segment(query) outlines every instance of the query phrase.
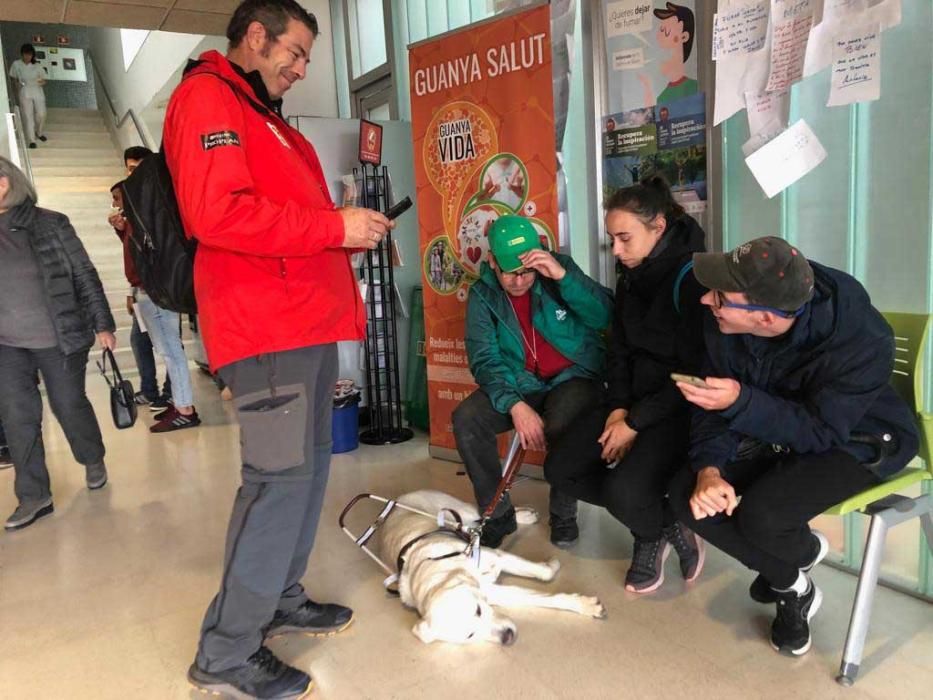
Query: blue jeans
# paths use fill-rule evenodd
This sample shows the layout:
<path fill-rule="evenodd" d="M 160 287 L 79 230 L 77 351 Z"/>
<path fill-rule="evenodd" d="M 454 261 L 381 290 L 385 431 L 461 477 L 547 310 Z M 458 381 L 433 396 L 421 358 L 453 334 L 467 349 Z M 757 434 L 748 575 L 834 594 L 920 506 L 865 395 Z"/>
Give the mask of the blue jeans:
<path fill-rule="evenodd" d="M 171 382 L 173 394 L 173 403 L 179 407 L 193 406 L 193 391 L 188 362 L 179 332 L 179 314 L 158 307 L 144 292 L 139 291 L 137 301 L 137 306 L 154 348 L 165 362 Z"/>
<path fill-rule="evenodd" d="M 132 350 L 140 376 L 140 390 L 147 399 L 154 400 L 160 396 L 155 360 L 153 354 L 153 347 L 148 333 L 142 333 L 137 320 L 133 315 L 133 320 L 130 341 Z M 165 396 L 171 396 L 171 382 L 167 371 L 162 392 Z"/>

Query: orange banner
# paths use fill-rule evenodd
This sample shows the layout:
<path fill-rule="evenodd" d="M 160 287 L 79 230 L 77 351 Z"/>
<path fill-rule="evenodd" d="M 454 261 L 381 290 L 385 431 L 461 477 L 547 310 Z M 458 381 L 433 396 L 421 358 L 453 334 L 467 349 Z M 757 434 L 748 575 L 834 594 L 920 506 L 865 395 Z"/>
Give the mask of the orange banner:
<path fill-rule="evenodd" d="M 464 318 L 468 291 L 488 254 L 487 231 L 499 215 L 515 213 L 528 217 L 539 232 L 545 248 L 556 249 L 557 227 L 556 169 L 550 36 L 550 7 L 545 5 L 476 25 L 412 47 L 409 52 L 412 120 L 422 268 L 424 283 L 425 350 L 427 357 L 431 445 L 455 450 L 450 417 L 455 407 L 477 387 L 469 370 L 464 340 Z"/>

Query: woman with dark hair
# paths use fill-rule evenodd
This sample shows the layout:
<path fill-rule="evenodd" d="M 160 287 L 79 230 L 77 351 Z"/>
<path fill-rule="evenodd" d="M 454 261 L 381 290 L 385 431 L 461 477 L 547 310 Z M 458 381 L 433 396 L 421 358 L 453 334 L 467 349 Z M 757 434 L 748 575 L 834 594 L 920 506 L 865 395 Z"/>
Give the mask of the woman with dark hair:
<path fill-rule="evenodd" d="M 44 68 L 36 62 L 35 49 L 32 45 L 27 43 L 22 45 L 20 50 L 21 58 L 12 62 L 9 73 L 17 89 L 19 104 L 24 125 L 25 137 L 29 148 L 37 148 L 36 139 L 45 142 L 47 138 L 44 132 L 44 124 L 46 116 L 46 108 L 45 97 L 43 88 L 47 81 L 47 75 Z"/>
<path fill-rule="evenodd" d="M 624 586 L 631 592 L 649 593 L 663 584 L 663 564 L 672 546 L 677 550 L 684 579 L 692 581 L 699 575 L 703 565 L 702 541 L 675 520 L 666 498 L 667 481 L 686 462 L 689 426 L 688 405 L 669 376 L 672 372 L 696 374 L 703 354 L 701 297 L 705 291 L 692 276 L 692 253 L 704 250 L 704 231 L 675 201 L 666 182 L 657 176 L 615 192 L 606 203 L 605 226 L 620 271 L 615 297 L 614 317 L 610 343 L 607 405 L 582 416 L 559 447 L 564 455 L 548 460 L 554 471 L 546 475 L 552 486 L 567 494 L 604 507 L 631 530 L 635 538 L 634 553 Z"/>
<path fill-rule="evenodd" d="M 52 411 L 61 425 L 77 461 L 85 466 L 87 488 L 94 490 L 106 485 L 105 450 L 97 418 L 84 390 L 88 353 L 96 338 L 104 348 L 115 348 L 115 326 L 98 274 L 65 215 L 36 207 L 35 189 L 19 169 L 7 159 L 0 157 L 0 387 L 0 415 L 15 468 L 15 493 L 20 504 L 4 524 L 7 531 L 23 528 L 54 511 L 42 437 L 42 401 L 37 384 L 37 373 L 41 375 Z"/>

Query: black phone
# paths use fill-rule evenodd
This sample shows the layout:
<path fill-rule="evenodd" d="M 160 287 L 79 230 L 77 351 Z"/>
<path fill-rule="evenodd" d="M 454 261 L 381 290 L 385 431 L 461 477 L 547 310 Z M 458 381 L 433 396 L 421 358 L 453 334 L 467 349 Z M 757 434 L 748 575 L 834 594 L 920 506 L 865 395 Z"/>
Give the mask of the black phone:
<path fill-rule="evenodd" d="M 407 195 L 405 198 L 391 207 L 385 214 L 389 220 L 393 220 L 409 209 L 412 205 L 412 200 Z"/>

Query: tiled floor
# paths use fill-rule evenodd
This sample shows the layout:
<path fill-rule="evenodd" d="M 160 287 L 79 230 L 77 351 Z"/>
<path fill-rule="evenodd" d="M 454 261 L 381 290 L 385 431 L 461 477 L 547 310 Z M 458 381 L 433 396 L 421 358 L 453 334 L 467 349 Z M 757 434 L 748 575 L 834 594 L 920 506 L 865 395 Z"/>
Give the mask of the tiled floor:
<path fill-rule="evenodd" d="M 528 585 L 598 594 L 609 610 L 608 620 L 595 621 L 556 611 L 514 611 L 520 635 L 512 648 L 424 645 L 409 632 L 417 617 L 381 591 L 382 572 L 336 527 L 337 513 L 354 494 L 367 491 L 391 496 L 420 488 L 437 488 L 467 499 L 469 486 L 454 465 L 429 459 L 423 437 L 400 446 L 366 447 L 334 458 L 327 505 L 306 582 L 314 597 L 341 601 L 355 607 L 358 619 L 345 633 L 331 639 L 277 638 L 270 646 L 287 661 L 310 671 L 318 681 L 314 697 L 335 699 L 471 697 L 504 698 L 923 698 L 933 689 L 933 606 L 882 588 L 877 595 L 867 656 L 858 684 L 847 691 L 833 683 L 856 579 L 823 566 L 815 574 L 827 597 L 815 621 L 814 648 L 804 659 L 789 659 L 775 654 L 766 641 L 771 609 L 753 603 L 745 593 L 752 575 L 723 556 L 712 552 L 704 576 L 688 591 L 678 577 L 674 557 L 668 563 L 669 580 L 656 596 L 638 599 L 624 592 L 620 582 L 630 555 L 630 536 L 606 514 L 589 507 L 581 508 L 582 541 L 572 550 L 558 553 L 548 542 L 544 523 L 522 529 L 506 547 L 529 558 L 559 557 L 564 566 L 555 583 Z M 230 406 L 221 404 L 208 380 L 196 378 L 203 428 L 154 437 L 141 425 L 124 432 L 105 426 L 111 482 L 102 492 L 88 492 L 57 425 L 47 416 L 47 444 L 56 505 L 56 514 L 23 531 L 0 535 L 0 698 L 174 699 L 202 697 L 185 682 L 203 610 L 217 587 L 226 521 L 237 482 L 237 439 Z M 546 508 L 545 485 L 529 480 L 516 488 L 516 502 Z M 14 510 L 12 470 L 0 472 L 0 517 Z M 102 380 L 90 376 L 94 405 L 107 406 Z"/>

